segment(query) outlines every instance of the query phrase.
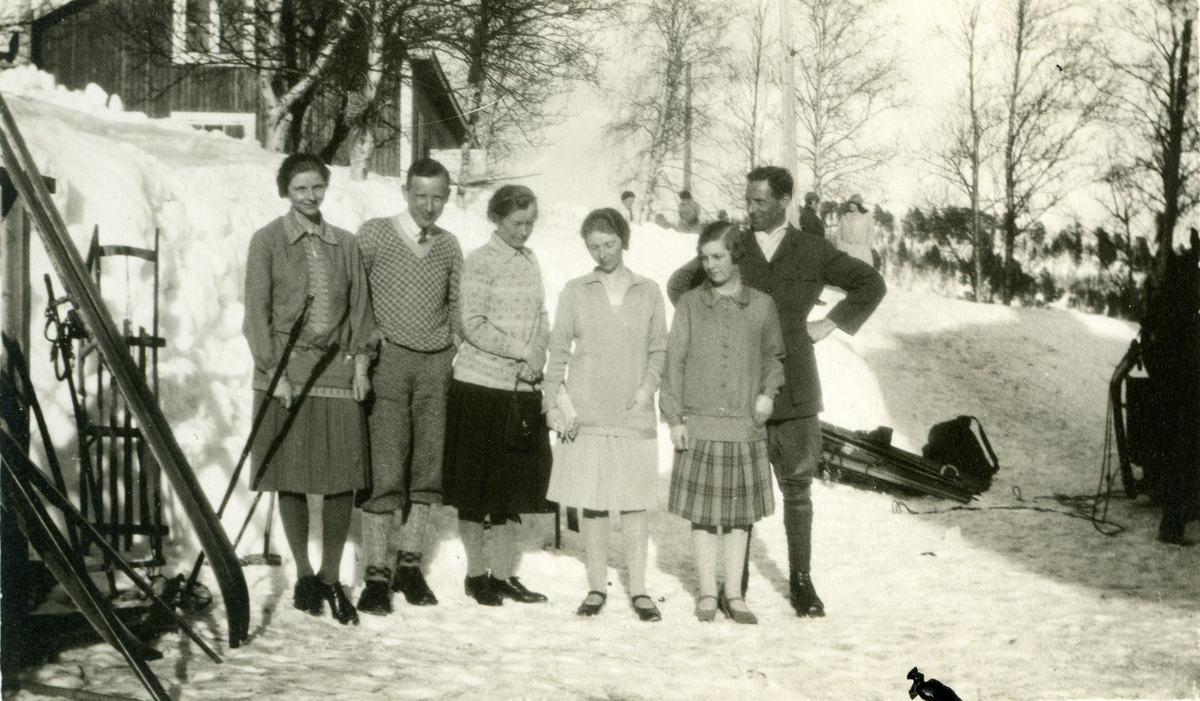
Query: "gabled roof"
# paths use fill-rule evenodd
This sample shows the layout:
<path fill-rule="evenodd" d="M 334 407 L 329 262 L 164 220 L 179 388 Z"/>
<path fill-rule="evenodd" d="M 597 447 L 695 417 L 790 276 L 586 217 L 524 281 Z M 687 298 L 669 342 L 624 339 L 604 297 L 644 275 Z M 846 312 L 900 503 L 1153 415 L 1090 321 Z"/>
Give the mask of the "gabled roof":
<path fill-rule="evenodd" d="M 28 4 L 20 0 L 3 0 L 0 4 L 0 26 L 6 26 L 26 24 L 44 17 L 66 6 L 81 0 L 28 0 Z M 82 0 L 86 2 L 90 0 Z"/>
<path fill-rule="evenodd" d="M 438 114 L 439 120 L 450 128 L 459 142 L 465 141 L 468 133 L 468 124 L 466 116 L 458 102 L 453 89 L 434 51 L 426 49 L 410 51 L 410 58 L 414 84 L 422 86 Z"/>

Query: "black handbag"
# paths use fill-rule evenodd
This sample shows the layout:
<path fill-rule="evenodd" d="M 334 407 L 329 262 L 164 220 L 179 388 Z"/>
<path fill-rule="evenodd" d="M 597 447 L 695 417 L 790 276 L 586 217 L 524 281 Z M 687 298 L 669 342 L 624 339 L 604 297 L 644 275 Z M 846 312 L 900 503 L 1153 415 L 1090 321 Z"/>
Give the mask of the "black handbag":
<path fill-rule="evenodd" d="M 524 401 L 517 390 L 520 382 L 519 377 L 514 386 L 513 394 L 510 400 L 505 421 L 504 446 L 509 452 L 530 453 L 535 452 L 538 446 L 538 430 L 547 430 L 537 405 Z"/>

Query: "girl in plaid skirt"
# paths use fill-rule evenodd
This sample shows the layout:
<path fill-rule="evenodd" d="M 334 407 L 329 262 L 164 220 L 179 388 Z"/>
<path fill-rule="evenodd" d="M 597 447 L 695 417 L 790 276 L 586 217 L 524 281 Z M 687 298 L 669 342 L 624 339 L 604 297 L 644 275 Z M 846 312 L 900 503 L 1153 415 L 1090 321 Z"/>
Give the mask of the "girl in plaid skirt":
<path fill-rule="evenodd" d="M 721 561 L 725 584 L 735 593 L 740 590 L 750 525 L 774 511 L 765 422 L 772 413 L 774 398 L 785 381 L 782 364 L 784 345 L 776 309 L 770 296 L 743 285 L 737 263 L 746 253 L 745 240 L 728 221 L 708 225 L 699 236 L 698 254 L 708 280 L 679 299 L 668 339 L 666 365 L 659 406 L 676 449 L 667 510 L 691 521 L 699 590 L 695 613 L 701 621 L 712 621 L 718 608 L 738 623 L 758 622 L 741 597 L 727 598 L 717 585 L 718 550 L 723 550 Z"/>

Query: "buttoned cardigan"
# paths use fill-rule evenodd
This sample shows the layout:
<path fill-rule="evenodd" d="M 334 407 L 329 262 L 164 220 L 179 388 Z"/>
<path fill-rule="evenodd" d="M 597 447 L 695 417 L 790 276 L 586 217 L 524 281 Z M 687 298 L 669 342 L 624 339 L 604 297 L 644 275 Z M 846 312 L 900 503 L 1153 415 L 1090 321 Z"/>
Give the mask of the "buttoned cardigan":
<path fill-rule="evenodd" d="M 784 383 L 783 365 L 784 345 L 775 305 L 769 296 L 744 285 L 736 295 L 718 294 L 707 280 L 698 288 L 686 293 L 679 299 L 668 338 L 665 375 L 660 398 L 662 420 L 673 426 L 686 421 L 689 439 L 739 442 L 766 439 L 765 425 L 754 423 L 753 412 L 757 397 L 761 395 L 774 398 Z"/>
<path fill-rule="evenodd" d="M 823 408 L 814 347 L 807 331 L 808 317 L 826 284 L 846 290 L 847 296 L 833 307 L 826 317 L 847 334 L 854 334 L 880 303 L 886 292 L 885 281 L 873 267 L 842 252 L 830 241 L 789 226 L 784 238 L 771 260 L 767 260 L 751 231 L 744 229 L 737 233 L 746 252 L 739 264 L 743 283 L 772 297 L 778 311 L 786 349 L 785 366 L 786 384 L 774 407 L 773 420 L 784 420 L 817 415 Z M 672 275 L 667 285 L 667 296 L 676 304 L 684 293 L 700 285 L 706 278 L 698 259 L 694 258 Z"/>
<path fill-rule="evenodd" d="M 325 281 L 330 317 L 326 328 L 315 333 L 308 326 L 302 331 L 286 374 L 298 392 L 313 369 L 313 360 L 335 344 L 339 353 L 315 381 L 310 393 L 317 396 L 349 396 L 354 370 L 354 356 L 373 357 L 378 338 L 370 303 L 365 270 L 355 238 L 347 231 L 323 222 L 316 232 L 318 242 L 316 253 L 326 259 L 328 277 Z M 249 344 L 255 367 L 253 388 L 265 389 L 282 355 L 290 330 L 301 311 L 311 285 L 306 247 L 302 240 L 305 234 L 290 212 L 255 232 L 251 240 L 246 265 L 243 330 Z M 316 353 L 301 353 L 305 349 Z"/>

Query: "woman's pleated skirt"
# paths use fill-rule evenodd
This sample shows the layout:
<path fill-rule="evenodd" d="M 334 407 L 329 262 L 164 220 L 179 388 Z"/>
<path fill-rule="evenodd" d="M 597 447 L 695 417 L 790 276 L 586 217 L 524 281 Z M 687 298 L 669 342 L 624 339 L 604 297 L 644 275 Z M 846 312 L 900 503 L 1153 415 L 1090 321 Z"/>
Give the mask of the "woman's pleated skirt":
<path fill-rule="evenodd" d="M 675 454 L 667 510 L 694 523 L 709 526 L 734 527 L 747 526 L 774 512 L 774 501 L 766 440 L 736 442 L 693 440 L 692 448 Z"/>
<path fill-rule="evenodd" d="M 366 488 L 368 461 L 366 424 L 362 407 L 352 399 L 307 396 L 302 399 L 292 415 L 275 399 L 270 400 L 262 424 L 251 447 L 250 487 L 262 491 L 282 491 L 312 494 L 334 494 Z M 264 391 L 254 391 L 254 410 L 256 415 L 265 395 Z M 255 488 L 254 479 L 265 461 L 267 465 L 261 483 Z"/>
<path fill-rule="evenodd" d="M 453 380 L 448 394 L 443 481 L 445 504 L 456 507 L 466 520 L 475 520 L 483 516 L 511 517 L 529 513 L 551 513 L 557 508 L 546 497 L 552 461 L 549 431 L 542 422 L 536 434 L 532 451 L 526 452 L 510 450 L 505 441 L 506 423 L 515 398 L 521 412 L 541 417 L 541 392 L 519 392 L 485 387 Z"/>
<path fill-rule="evenodd" d="M 571 442 L 554 445 L 554 462 L 547 498 L 562 505 L 601 511 L 626 511 L 649 510 L 657 508 L 658 446 L 655 438 L 634 438 L 581 433 Z"/>

